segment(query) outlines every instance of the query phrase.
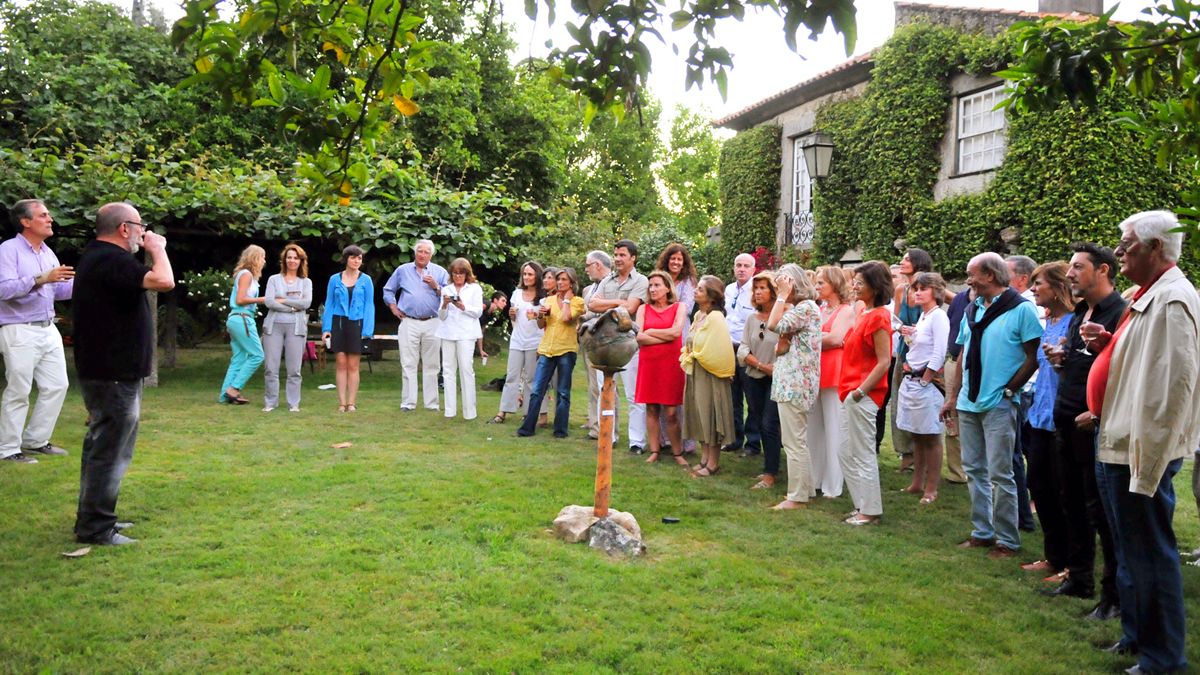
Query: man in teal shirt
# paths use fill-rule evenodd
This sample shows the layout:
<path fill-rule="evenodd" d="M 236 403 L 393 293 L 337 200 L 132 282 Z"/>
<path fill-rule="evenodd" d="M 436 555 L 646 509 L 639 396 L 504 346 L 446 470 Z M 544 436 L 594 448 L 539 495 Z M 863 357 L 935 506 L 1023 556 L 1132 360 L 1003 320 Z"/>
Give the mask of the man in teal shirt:
<path fill-rule="evenodd" d="M 1036 354 L 1043 331 L 1034 306 L 1009 287 L 1010 273 L 1005 261 L 997 253 L 975 255 L 967 266 L 967 284 L 975 291 L 976 299 L 964 315 L 957 338 L 963 349 L 959 374 L 950 382 L 942 415 L 949 418 L 957 409 L 964 470 L 967 474 L 972 507 L 972 534 L 959 545 L 964 548 L 991 547 L 989 558 L 1013 557 L 1020 546 L 1017 518 L 1017 493 L 1012 458 L 1016 439 L 1020 390 L 1037 368 Z"/>

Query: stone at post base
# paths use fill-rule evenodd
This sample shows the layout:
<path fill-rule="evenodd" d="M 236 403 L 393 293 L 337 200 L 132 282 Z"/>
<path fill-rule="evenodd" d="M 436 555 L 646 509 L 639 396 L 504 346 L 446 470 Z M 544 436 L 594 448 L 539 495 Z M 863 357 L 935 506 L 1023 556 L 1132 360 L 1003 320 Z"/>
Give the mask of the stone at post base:
<path fill-rule="evenodd" d="M 615 521 L 611 516 L 614 512 L 610 510 L 610 517 L 598 519 L 588 530 L 589 539 L 588 543 L 591 548 L 601 550 L 612 556 L 638 557 L 645 554 L 647 548 L 642 541 Z"/>
<path fill-rule="evenodd" d="M 608 518 L 600 519 L 595 517 L 592 506 L 569 505 L 562 509 L 554 521 L 554 532 L 557 537 L 569 543 L 577 543 L 587 540 L 590 546 L 604 550 L 610 554 L 636 556 L 644 554 L 646 549 L 642 541 L 642 533 L 635 517 L 629 513 L 610 509 Z M 593 533 L 599 523 L 607 523 L 600 526 L 600 531 Z M 611 543 L 615 546 L 611 549 L 607 543 Z"/>

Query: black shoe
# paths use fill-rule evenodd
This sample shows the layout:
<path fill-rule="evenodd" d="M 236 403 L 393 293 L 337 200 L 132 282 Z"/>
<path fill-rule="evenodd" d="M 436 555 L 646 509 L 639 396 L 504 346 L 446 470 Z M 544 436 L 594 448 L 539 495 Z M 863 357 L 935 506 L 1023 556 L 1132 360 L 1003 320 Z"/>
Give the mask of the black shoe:
<path fill-rule="evenodd" d="M 1084 598 L 1092 598 L 1094 595 L 1094 588 L 1089 584 L 1083 583 L 1072 577 L 1069 577 L 1059 585 L 1051 589 L 1044 590 L 1040 591 L 1045 595 L 1053 597 L 1062 596 L 1066 596 Z"/>
<path fill-rule="evenodd" d="M 138 540 L 126 536 L 121 534 L 114 529 L 114 530 L 100 537 L 88 539 L 77 537 L 76 541 L 81 543 L 104 546 L 117 546 L 135 544 Z"/>
<path fill-rule="evenodd" d="M 720 450 L 722 452 L 735 452 L 741 449 L 743 445 L 737 444 L 728 444 L 721 447 Z"/>
<path fill-rule="evenodd" d="M 635 455 L 640 455 L 644 453 L 644 447 L 637 445 L 631 445 L 629 448 L 629 452 Z"/>
<path fill-rule="evenodd" d="M 1120 605 L 1106 600 L 1101 600 L 1089 613 L 1084 616 L 1084 620 L 1099 621 L 1105 621 L 1120 618 Z"/>
<path fill-rule="evenodd" d="M 1032 524 L 1025 524 L 1023 525 L 1019 525 L 1018 529 L 1023 532 L 1031 533 L 1036 531 L 1036 526 Z"/>
<path fill-rule="evenodd" d="M 1119 641 L 1109 646 L 1102 648 L 1102 651 L 1112 654 L 1124 656 L 1131 655 L 1136 655 L 1139 651 L 1138 647 L 1134 644 L 1127 643 L 1122 641 Z"/>
<path fill-rule="evenodd" d="M 761 454 L 761 449 L 750 446 L 745 446 L 738 454 L 738 456 L 744 458 L 756 456 Z"/>

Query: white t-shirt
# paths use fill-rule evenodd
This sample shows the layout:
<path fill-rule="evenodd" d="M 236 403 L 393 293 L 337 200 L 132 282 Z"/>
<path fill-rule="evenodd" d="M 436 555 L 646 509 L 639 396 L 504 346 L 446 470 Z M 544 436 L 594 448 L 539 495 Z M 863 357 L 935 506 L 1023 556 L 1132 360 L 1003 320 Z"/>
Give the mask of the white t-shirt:
<path fill-rule="evenodd" d="M 537 308 L 537 301 L 525 302 L 523 290 L 518 288 L 513 291 L 510 300 L 510 305 L 515 311 L 515 318 L 512 324 L 512 331 L 510 337 L 510 349 L 518 351 L 536 351 L 545 331 L 537 325 L 537 320 L 527 316 L 528 310 Z"/>
<path fill-rule="evenodd" d="M 483 312 L 482 288 L 476 283 L 464 284 L 460 292 L 452 283 L 442 288 L 440 296 L 447 297 L 459 296 L 465 308 L 461 311 L 453 302 L 439 311 L 440 324 L 435 331 L 435 337 L 445 340 L 473 340 L 482 337 L 482 331 L 479 320 Z"/>
<path fill-rule="evenodd" d="M 917 322 L 906 359 L 910 367 L 915 370 L 925 367 L 935 370 L 942 369 L 947 351 L 948 337 L 950 325 L 945 311 L 940 307 L 936 307 L 928 312 L 924 312 Z"/>

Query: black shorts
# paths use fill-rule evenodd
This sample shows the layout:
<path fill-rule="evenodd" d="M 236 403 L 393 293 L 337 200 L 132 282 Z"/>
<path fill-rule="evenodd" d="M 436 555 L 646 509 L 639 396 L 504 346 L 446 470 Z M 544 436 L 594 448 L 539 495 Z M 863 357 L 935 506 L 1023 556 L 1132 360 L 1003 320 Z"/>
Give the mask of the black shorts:
<path fill-rule="evenodd" d="M 346 317 L 341 315 L 334 315 L 329 352 L 362 355 L 362 332 L 363 320 L 350 320 Z"/>

